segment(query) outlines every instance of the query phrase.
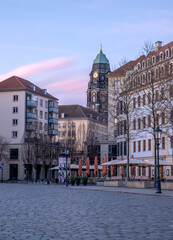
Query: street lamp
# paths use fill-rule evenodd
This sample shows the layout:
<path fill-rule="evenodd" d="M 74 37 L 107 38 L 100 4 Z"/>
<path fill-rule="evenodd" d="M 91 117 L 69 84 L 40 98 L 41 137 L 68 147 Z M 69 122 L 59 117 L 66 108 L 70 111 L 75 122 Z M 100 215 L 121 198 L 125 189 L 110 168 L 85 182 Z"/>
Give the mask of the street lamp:
<path fill-rule="evenodd" d="M 159 148 L 161 137 L 162 131 L 159 127 L 158 125 L 155 130 L 156 136 L 157 153 L 157 177 L 156 184 L 157 182 L 156 186 L 157 190 L 156 193 L 162 193 L 161 190 L 160 174 L 159 169 Z"/>
<path fill-rule="evenodd" d="M 67 169 L 67 163 L 69 152 L 69 150 L 67 146 L 66 146 L 65 150 L 66 162 L 66 187 L 68 187 L 68 182 Z"/>

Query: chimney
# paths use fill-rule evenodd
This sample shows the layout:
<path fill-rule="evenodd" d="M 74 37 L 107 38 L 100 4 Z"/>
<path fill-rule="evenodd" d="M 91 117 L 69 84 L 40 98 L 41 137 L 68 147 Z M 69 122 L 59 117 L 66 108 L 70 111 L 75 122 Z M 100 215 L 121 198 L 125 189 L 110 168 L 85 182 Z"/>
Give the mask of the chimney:
<path fill-rule="evenodd" d="M 162 47 L 162 41 L 158 41 L 156 42 L 155 43 L 155 51 L 158 51 L 159 48 Z"/>

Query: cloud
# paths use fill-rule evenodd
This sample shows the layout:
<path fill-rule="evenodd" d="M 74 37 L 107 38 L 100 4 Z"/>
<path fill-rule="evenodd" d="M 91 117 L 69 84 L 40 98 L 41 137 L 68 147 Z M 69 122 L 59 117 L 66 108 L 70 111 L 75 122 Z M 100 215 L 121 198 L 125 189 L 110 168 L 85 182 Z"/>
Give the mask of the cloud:
<path fill-rule="evenodd" d="M 22 66 L 13 70 L 10 72 L 6 74 L 0 75 L 0 81 L 4 80 L 5 79 L 14 75 L 21 77 L 27 77 L 35 75 L 37 75 L 53 71 L 55 71 L 69 67 L 75 64 L 75 60 L 76 59 L 68 57 L 70 58 L 56 58 L 45 61 L 35 63 Z"/>
<path fill-rule="evenodd" d="M 48 91 L 55 90 L 58 92 L 62 92 L 61 91 L 68 93 L 74 92 L 82 90 L 87 89 L 87 83 L 88 79 L 85 79 L 79 78 L 77 79 L 71 79 L 52 83 L 45 86 L 45 87 L 50 90 Z"/>

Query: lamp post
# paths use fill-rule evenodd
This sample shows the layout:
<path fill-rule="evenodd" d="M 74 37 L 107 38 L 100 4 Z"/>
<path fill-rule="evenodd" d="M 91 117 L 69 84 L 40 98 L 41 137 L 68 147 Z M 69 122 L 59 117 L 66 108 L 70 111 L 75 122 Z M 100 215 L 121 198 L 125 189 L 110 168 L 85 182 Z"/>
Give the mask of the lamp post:
<path fill-rule="evenodd" d="M 160 174 L 159 169 L 159 148 L 161 137 L 162 131 L 159 127 L 158 125 L 155 130 L 156 136 L 157 153 L 157 174 L 156 187 L 156 191 L 157 189 L 156 193 L 162 193 L 161 190 Z"/>
<path fill-rule="evenodd" d="M 68 187 L 68 182 L 67 169 L 67 163 L 69 152 L 69 150 L 67 146 L 66 146 L 65 150 L 66 162 L 66 187 Z"/>

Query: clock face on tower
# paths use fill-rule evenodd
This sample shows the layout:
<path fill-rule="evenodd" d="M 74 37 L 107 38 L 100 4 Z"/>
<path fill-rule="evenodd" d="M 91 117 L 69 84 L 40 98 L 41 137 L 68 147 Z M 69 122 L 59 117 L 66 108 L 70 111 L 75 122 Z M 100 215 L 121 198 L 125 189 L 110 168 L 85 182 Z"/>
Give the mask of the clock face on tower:
<path fill-rule="evenodd" d="M 93 74 L 93 77 L 96 78 L 98 77 L 98 72 L 95 71 Z"/>

